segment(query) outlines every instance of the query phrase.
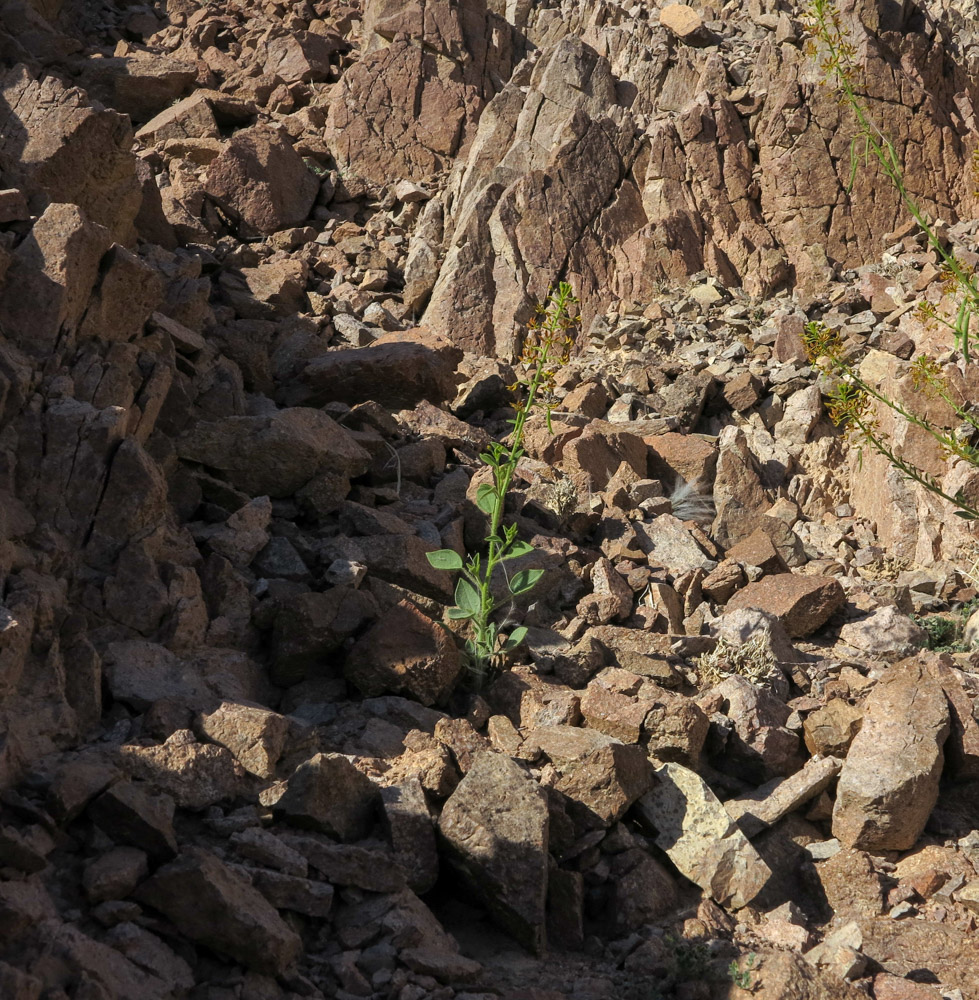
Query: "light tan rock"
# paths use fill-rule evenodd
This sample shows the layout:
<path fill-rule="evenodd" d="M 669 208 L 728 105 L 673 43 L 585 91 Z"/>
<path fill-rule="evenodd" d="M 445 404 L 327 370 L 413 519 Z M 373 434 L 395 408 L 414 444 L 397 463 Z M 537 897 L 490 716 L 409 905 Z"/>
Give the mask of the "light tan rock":
<path fill-rule="evenodd" d="M 822 792 L 839 773 L 843 763 L 834 757 L 811 759 L 801 770 L 786 778 L 774 779 L 752 792 L 724 802 L 725 809 L 746 835 L 750 837 L 776 822 Z"/>
<path fill-rule="evenodd" d="M 770 870 L 729 815 L 721 803 L 698 774 L 678 764 L 668 763 L 657 769 L 655 787 L 638 801 L 637 808 L 642 820 L 655 831 L 655 840 L 682 873 L 723 905 L 739 908 L 749 903 L 764 887 L 771 875 Z"/>
<path fill-rule="evenodd" d="M 940 777 L 944 761 L 943 746 L 950 730 L 950 718 L 944 692 L 919 659 L 908 659 L 891 666 L 868 697 L 862 728 L 852 742 L 840 775 L 833 817 L 833 833 L 842 843 L 866 850 L 905 850 L 912 847 L 922 832 L 938 797 Z"/>

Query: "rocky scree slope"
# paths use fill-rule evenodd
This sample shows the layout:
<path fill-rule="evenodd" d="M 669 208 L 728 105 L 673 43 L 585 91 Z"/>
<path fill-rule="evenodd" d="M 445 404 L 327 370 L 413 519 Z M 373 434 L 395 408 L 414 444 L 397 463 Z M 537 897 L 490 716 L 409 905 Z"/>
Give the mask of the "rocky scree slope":
<path fill-rule="evenodd" d="M 861 216 L 839 194 L 834 162 L 845 152 L 834 105 L 814 89 L 794 12 L 775 8 L 708 10 L 685 26 L 640 5 L 337 4 L 108 6 L 3 4 L 0 152 L 0 364 L 3 614 L 0 624 L 0 995 L 26 1000 L 152 998 L 686 996 L 739 995 L 725 968 L 740 953 L 761 955 L 745 985 L 773 997 L 874 997 L 977 996 L 971 941 L 977 903 L 975 664 L 970 653 L 933 654 L 912 615 L 936 615 L 972 600 L 968 532 L 869 460 L 861 474 L 822 411 L 819 377 L 801 352 L 806 318 L 837 326 L 866 365 L 901 388 L 907 358 L 934 337 L 909 311 L 915 295 L 942 298 L 936 263 L 881 192 Z M 584 300 L 582 354 L 560 374 L 555 436 L 533 426 L 511 509 L 547 577 L 522 615 L 533 634 L 518 662 L 475 697 L 439 620 L 452 582 L 427 564 L 425 551 L 479 544 L 479 449 L 505 430 L 518 326 L 555 274 L 569 276 Z M 852 10 L 887 127 L 904 136 L 912 188 L 947 216 L 975 214 L 959 180 L 972 121 L 973 40 L 955 12 Z M 963 221 L 944 232 L 965 259 L 975 255 L 976 225 Z M 712 498 L 712 509 L 670 495 L 681 480 Z"/>

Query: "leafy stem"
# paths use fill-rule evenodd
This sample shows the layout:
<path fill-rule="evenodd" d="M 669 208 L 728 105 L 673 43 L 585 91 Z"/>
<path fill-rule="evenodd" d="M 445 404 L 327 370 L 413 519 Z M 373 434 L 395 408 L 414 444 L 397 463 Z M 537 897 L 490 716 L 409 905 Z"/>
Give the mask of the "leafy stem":
<path fill-rule="evenodd" d="M 492 483 L 483 483 L 476 490 L 476 505 L 490 519 L 485 551 L 468 554 L 465 559 L 453 549 L 443 549 L 427 554 L 434 568 L 460 572 L 454 592 L 455 606 L 448 610 L 449 619 L 470 621 L 466 652 L 478 686 L 486 678 L 494 658 L 517 647 L 528 633 L 525 627 L 516 628 L 502 641 L 493 615 L 498 605 L 492 588 L 498 569 L 506 574 L 505 562 L 530 554 L 534 547 L 517 537 L 517 525 L 503 525 L 506 502 L 519 461 L 524 454 L 523 443 L 527 420 L 535 408 L 543 405 L 550 430 L 550 401 L 556 369 L 567 362 L 573 342 L 577 303 L 569 283 L 562 282 L 539 309 L 537 317 L 530 323 L 518 367 L 525 373 L 510 389 L 520 392 L 523 398 L 517 403 L 508 442 L 493 442 L 479 458 L 492 470 Z M 534 588 L 544 573 L 542 569 L 523 569 L 505 577 L 510 597 L 520 597 Z"/>

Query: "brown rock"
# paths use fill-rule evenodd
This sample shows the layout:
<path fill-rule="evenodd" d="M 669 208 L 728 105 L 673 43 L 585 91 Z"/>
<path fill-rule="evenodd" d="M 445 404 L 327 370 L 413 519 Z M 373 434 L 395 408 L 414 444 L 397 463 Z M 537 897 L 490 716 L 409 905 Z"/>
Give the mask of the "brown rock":
<path fill-rule="evenodd" d="M 548 876 L 548 807 L 545 793 L 528 773 L 510 759 L 490 751 L 479 755 L 474 764 L 445 805 L 438 825 L 448 861 L 475 895 L 483 901 L 499 924 L 526 946 L 540 954 L 545 945 L 546 899 Z"/>
<path fill-rule="evenodd" d="M 763 384 L 759 378 L 750 372 L 746 371 L 736 376 L 725 384 L 722 395 L 730 407 L 737 412 L 743 412 L 756 405 L 763 393 Z"/>
<path fill-rule="evenodd" d="M 0 95 L 9 112 L 0 144 L 0 163 L 5 185 L 18 187 L 30 198 L 40 195 L 44 204 L 61 203 L 64 209 L 71 203 L 91 222 L 106 227 L 112 240 L 130 245 L 135 237 L 133 223 L 142 200 L 131 153 L 132 131 L 127 117 L 113 110 L 92 108 L 83 92 L 66 86 L 52 73 L 35 80 L 25 65 L 18 65 L 0 80 Z"/>
<path fill-rule="evenodd" d="M 273 683 L 284 686 L 297 683 L 323 665 L 327 655 L 340 647 L 343 642 L 359 632 L 376 618 L 377 605 L 369 594 L 346 587 L 335 587 L 323 592 L 300 593 L 282 602 L 275 615 L 273 626 L 271 678 Z"/>
<path fill-rule="evenodd" d="M 355 841 L 367 835 L 374 821 L 379 801 L 378 788 L 345 757 L 339 754 L 320 753 L 300 765 L 289 780 L 287 790 L 274 805 L 274 812 L 295 826 L 323 832 L 343 841 Z"/>
<path fill-rule="evenodd" d="M 611 909 L 615 924 L 619 928 L 635 930 L 661 919 L 673 909 L 677 901 L 677 887 L 674 878 L 663 865 L 642 848 L 632 848 L 612 856 L 611 880 L 614 887 L 614 897 Z"/>
<path fill-rule="evenodd" d="M 950 713 L 951 731 L 944 750 L 948 767 L 959 779 L 979 778 L 979 724 L 973 714 L 973 686 L 969 675 L 950 665 L 948 655 L 933 656 L 928 661 L 928 668 L 941 686 L 947 699 Z"/>
<path fill-rule="evenodd" d="M 146 787 L 126 781 L 115 784 L 89 805 L 89 815 L 94 823 L 108 835 L 121 842 L 142 849 L 153 858 L 168 860 L 178 852 L 173 826 L 174 802 L 170 796 L 163 794 L 150 794 Z"/>
<path fill-rule="evenodd" d="M 937 800 L 944 757 L 942 749 L 951 727 L 945 695 L 919 659 L 908 659 L 892 666 L 877 684 L 866 702 L 863 726 L 853 741 L 841 771 L 833 815 L 833 833 L 842 843 L 867 850 L 905 850 L 912 847 L 920 835 Z"/>
<path fill-rule="evenodd" d="M 89 902 L 93 904 L 109 899 L 123 899 L 129 895 L 148 873 L 147 855 L 144 851 L 130 847 L 119 847 L 111 850 L 86 866 L 82 876 L 82 884 Z"/>
<path fill-rule="evenodd" d="M 671 432 L 643 438 L 649 447 L 649 468 L 652 475 L 674 485 L 679 480 L 706 490 L 710 488 L 713 481 L 718 452 L 715 445 L 696 435 Z"/>
<path fill-rule="evenodd" d="M 281 410 L 269 416 L 233 416 L 217 421 L 200 421 L 177 444 L 181 458 L 221 471 L 233 485 L 252 496 L 284 497 L 293 494 L 319 474 L 327 473 L 333 479 L 346 484 L 344 495 L 349 488 L 349 478 L 363 473 L 369 467 L 370 457 L 345 429 L 319 410 L 303 407 Z"/>
<path fill-rule="evenodd" d="M 456 395 L 455 370 L 463 353 L 441 338 L 422 330 L 411 330 L 381 337 L 368 347 L 328 352 L 306 366 L 295 383 L 285 387 L 279 395 L 291 405 L 319 406 L 331 401 L 340 401 L 355 404 L 370 399 L 393 409 L 409 408 L 424 400 L 436 405 Z"/>
<path fill-rule="evenodd" d="M 407 601 L 402 601 L 384 614 L 347 654 L 344 668 L 346 677 L 366 696 L 370 697 L 385 693 L 405 694 L 428 706 L 444 702 L 455 685 L 462 667 L 458 649 L 451 635 L 439 624 L 434 622 Z"/>
<path fill-rule="evenodd" d="M 712 37 L 711 33 L 706 29 L 702 16 L 693 8 L 685 4 L 673 3 L 663 8 L 660 13 L 660 24 L 670 30 L 674 35 L 687 44 L 694 45 L 710 44 Z"/>
<path fill-rule="evenodd" d="M 174 861 L 159 869 L 137 892 L 138 899 L 163 913 L 191 940 L 227 956 L 251 969 L 270 975 L 283 974 L 292 967 L 302 949 L 302 941 L 259 892 L 238 876 L 214 855 L 200 848 L 189 847 Z"/>
<path fill-rule="evenodd" d="M 90 221 L 76 205 L 52 203 L 44 212 L 14 253 L 0 295 L 0 308 L 5 316 L 4 329 L 8 339 L 31 356 L 44 357 L 51 355 L 58 340 L 68 331 L 74 332 L 80 324 L 98 276 L 100 261 L 112 242 L 108 230 Z"/>
<path fill-rule="evenodd" d="M 209 167 L 204 177 L 204 190 L 237 219 L 242 236 L 265 236 L 286 228 L 301 225 L 308 217 L 319 188 L 319 183 L 290 143 L 284 132 L 264 125 L 256 125 L 236 133 Z"/>
<path fill-rule="evenodd" d="M 198 727 L 201 735 L 228 749 L 239 763 L 249 772 L 263 778 L 271 778 L 274 774 L 275 766 L 283 750 L 289 731 L 289 721 L 283 716 L 257 705 L 239 702 L 223 701 L 213 712 L 201 714 L 198 719 Z"/>
<path fill-rule="evenodd" d="M 636 435 L 603 421 L 592 421 L 580 435 L 566 444 L 560 462 L 569 475 L 584 477 L 589 483 L 592 490 L 604 490 L 608 484 L 609 480 L 625 461 L 641 480 L 647 477 L 647 450 L 644 441 Z"/>
<path fill-rule="evenodd" d="M 832 757 L 810 760 L 801 770 L 786 778 L 776 778 L 750 793 L 725 801 L 724 805 L 729 815 L 736 821 L 746 836 L 752 837 L 761 830 L 777 821 L 826 789 L 842 768 L 840 761 Z"/>
<path fill-rule="evenodd" d="M 734 560 L 741 564 L 760 567 L 766 574 L 790 573 L 789 568 L 765 531 L 759 527 L 747 537 L 730 548 L 726 554 L 727 558 Z"/>
<path fill-rule="evenodd" d="M 643 750 L 639 746 L 625 745 L 600 733 L 568 726 L 549 726 L 532 730 L 527 734 L 525 746 L 539 746 L 555 766 L 559 776 L 554 787 L 565 795 L 590 821 L 591 825 L 607 827 L 622 817 L 629 807 L 652 786 L 653 768 Z"/>
<path fill-rule="evenodd" d="M 235 797 L 240 793 L 243 774 L 237 766 L 233 756 L 223 747 L 196 743 L 190 730 L 177 730 L 160 746 L 125 745 L 121 751 L 121 763 L 134 775 L 166 793 L 182 808 L 198 810 Z"/>
<path fill-rule="evenodd" d="M 578 604 L 577 611 L 589 624 L 596 625 L 605 624 L 612 620 L 622 621 L 631 614 L 634 600 L 633 592 L 625 580 L 615 569 L 609 559 L 601 558 L 594 564 L 591 574 L 593 593 L 583 598 Z"/>
<path fill-rule="evenodd" d="M 938 1000 L 941 994 L 934 986 L 895 976 L 882 971 L 873 977 L 873 991 L 875 1000 Z"/>
<path fill-rule="evenodd" d="M 754 608 L 775 615 L 781 620 L 790 637 L 800 637 L 808 635 L 820 628 L 845 601 L 845 594 L 838 580 L 832 577 L 805 576 L 787 573 L 770 575 L 755 583 L 750 583 L 730 600 L 727 609 Z"/>
<path fill-rule="evenodd" d="M 806 717 L 804 721 L 805 743 L 811 753 L 841 757 L 845 757 L 853 740 L 859 731 L 863 721 L 864 711 L 841 698 L 834 698 L 823 707 Z"/>
<path fill-rule="evenodd" d="M 220 132 L 206 91 L 199 90 L 162 111 L 139 129 L 136 133 L 136 139 L 148 145 L 161 145 L 170 139 L 201 138 L 220 138 Z"/>

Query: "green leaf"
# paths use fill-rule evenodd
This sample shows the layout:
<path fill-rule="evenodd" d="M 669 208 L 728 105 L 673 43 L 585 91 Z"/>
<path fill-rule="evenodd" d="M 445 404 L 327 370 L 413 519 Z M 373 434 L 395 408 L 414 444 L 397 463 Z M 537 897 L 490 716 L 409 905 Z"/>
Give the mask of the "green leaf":
<path fill-rule="evenodd" d="M 544 574 L 544 569 L 528 569 L 522 570 L 515 574 L 510 581 L 509 587 L 511 594 L 515 596 L 530 591 L 534 587 Z"/>
<path fill-rule="evenodd" d="M 482 484 L 477 488 L 476 497 L 476 503 L 479 509 L 487 514 L 492 514 L 496 506 L 497 500 L 497 495 L 495 487 L 490 484 Z"/>
<path fill-rule="evenodd" d="M 426 553 L 427 559 L 434 568 L 442 570 L 459 570 L 463 568 L 463 562 L 462 558 L 455 550 L 449 549 L 442 549 Z"/>
<path fill-rule="evenodd" d="M 448 609 L 447 614 L 448 618 L 452 620 L 462 620 L 471 618 L 474 614 L 471 612 L 458 607 L 453 607 Z"/>
<path fill-rule="evenodd" d="M 975 520 L 979 519 L 975 514 L 964 511 L 957 510 L 952 512 L 957 516 L 965 520 Z"/>
<path fill-rule="evenodd" d="M 525 555 L 534 551 L 533 546 L 522 540 L 515 540 L 512 545 L 503 558 L 506 560 L 517 558 Z"/>
<path fill-rule="evenodd" d="M 479 593 L 474 585 L 464 578 L 459 578 L 456 585 L 454 596 L 455 602 L 460 609 L 467 612 L 471 616 L 479 613 L 481 604 Z"/>
<path fill-rule="evenodd" d="M 528 628 L 524 626 L 520 626 L 511 633 L 503 647 L 504 652 L 510 652 L 523 642 L 528 632 Z"/>

